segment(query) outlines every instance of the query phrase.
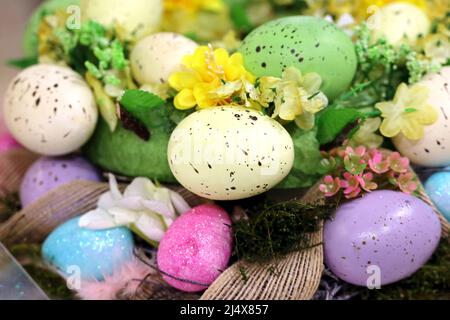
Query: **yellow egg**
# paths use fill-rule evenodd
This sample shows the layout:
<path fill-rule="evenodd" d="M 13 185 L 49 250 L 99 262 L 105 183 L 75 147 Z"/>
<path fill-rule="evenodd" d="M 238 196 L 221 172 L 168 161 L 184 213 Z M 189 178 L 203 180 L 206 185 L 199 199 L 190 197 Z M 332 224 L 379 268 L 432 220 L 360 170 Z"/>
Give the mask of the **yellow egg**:
<path fill-rule="evenodd" d="M 413 4 L 401 2 L 394 2 L 380 8 L 374 15 L 369 18 L 369 27 L 375 40 L 384 37 L 394 46 L 398 46 L 404 43 L 406 44 L 413 45 L 417 42 L 417 39 L 428 34 L 430 30 L 431 25 L 430 21 L 425 12 Z"/>
<path fill-rule="evenodd" d="M 439 115 L 438 120 L 433 125 L 426 127 L 424 136 L 421 140 L 415 141 L 409 140 L 401 134 L 394 138 L 393 141 L 398 150 L 416 164 L 431 167 L 438 167 L 450 165 L 450 67 L 445 67 L 438 73 L 426 77 L 421 83 L 429 89 L 429 98 L 428 102 L 435 107 Z"/>
<path fill-rule="evenodd" d="M 140 84 L 153 84 L 166 83 L 171 73 L 182 68 L 182 61 L 183 57 L 194 52 L 198 45 L 193 41 L 179 34 L 166 32 L 153 34 L 140 40 L 133 49 L 131 53 L 130 60 L 133 75 Z"/>
<path fill-rule="evenodd" d="M 293 165 L 294 157 L 294 149 L 293 142 L 288 132 L 279 123 L 257 111 L 238 107 L 218 107 L 204 109 L 196 112 L 184 119 L 173 132 L 169 142 L 168 151 L 168 157 L 170 168 L 180 184 L 197 195 L 214 200 L 233 200 L 247 198 L 267 191 L 275 186 L 288 175 Z"/>
<path fill-rule="evenodd" d="M 157 30 L 161 21 L 163 7 L 162 0 L 81 0 L 81 12 L 83 21 L 93 20 L 106 26 L 111 26 L 116 22 L 126 32 L 125 36 L 131 40 L 137 40 Z"/>

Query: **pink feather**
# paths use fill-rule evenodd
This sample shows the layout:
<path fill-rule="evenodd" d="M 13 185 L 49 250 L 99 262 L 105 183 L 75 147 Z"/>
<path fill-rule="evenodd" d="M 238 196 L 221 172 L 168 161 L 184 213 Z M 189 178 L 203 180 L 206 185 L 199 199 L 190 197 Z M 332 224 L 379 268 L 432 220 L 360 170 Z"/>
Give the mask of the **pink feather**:
<path fill-rule="evenodd" d="M 118 300 L 122 298 L 130 297 L 135 294 L 141 281 L 150 273 L 155 272 L 149 267 L 134 257 L 131 261 L 125 264 L 119 269 L 114 272 L 112 276 L 105 276 L 104 281 L 82 281 L 80 290 L 77 293 L 80 298 L 84 300 Z"/>

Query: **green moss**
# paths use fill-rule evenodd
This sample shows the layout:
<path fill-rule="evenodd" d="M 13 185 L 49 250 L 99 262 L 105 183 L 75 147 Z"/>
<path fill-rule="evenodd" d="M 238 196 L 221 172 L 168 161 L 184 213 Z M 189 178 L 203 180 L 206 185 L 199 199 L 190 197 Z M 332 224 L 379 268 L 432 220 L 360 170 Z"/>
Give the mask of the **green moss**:
<path fill-rule="evenodd" d="M 247 217 L 242 219 L 235 223 L 233 227 L 235 240 L 235 258 L 250 261 L 263 262 L 268 261 L 291 252 L 320 244 L 311 244 L 308 240 L 308 234 L 319 230 L 322 221 L 330 217 L 334 210 L 336 204 L 305 204 L 297 200 L 293 200 L 276 204 L 264 203 L 250 208 L 246 210 Z"/>
<path fill-rule="evenodd" d="M 387 300 L 393 299 L 412 300 L 446 300 L 450 299 L 450 242 L 447 240 L 442 240 L 437 250 L 429 262 L 411 277 L 402 281 L 383 287 L 379 290 L 364 290 L 360 296 L 364 299 Z"/>
<path fill-rule="evenodd" d="M 11 247 L 11 252 L 42 290 L 48 295 L 50 299 L 62 299 L 66 300 L 76 298 L 73 292 L 67 288 L 66 281 L 60 276 L 49 269 L 41 258 L 41 246 L 36 244 L 19 244 Z"/>

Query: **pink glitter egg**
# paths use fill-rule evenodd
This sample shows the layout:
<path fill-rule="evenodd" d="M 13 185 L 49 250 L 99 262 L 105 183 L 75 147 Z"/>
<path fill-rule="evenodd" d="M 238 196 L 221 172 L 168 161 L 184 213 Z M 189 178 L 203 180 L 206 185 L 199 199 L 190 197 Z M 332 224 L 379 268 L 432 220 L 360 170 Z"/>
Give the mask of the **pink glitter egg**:
<path fill-rule="evenodd" d="M 232 251 L 232 236 L 231 221 L 226 211 L 216 205 L 206 204 L 195 207 L 177 219 L 168 229 L 160 243 L 157 256 L 158 267 L 165 281 L 173 287 L 186 292 L 195 292 L 205 290 L 220 274 L 227 267 Z"/>
<path fill-rule="evenodd" d="M 19 143 L 14 139 L 12 135 L 6 132 L 0 135 L 0 153 L 8 151 L 16 148 L 20 148 L 21 147 Z"/>

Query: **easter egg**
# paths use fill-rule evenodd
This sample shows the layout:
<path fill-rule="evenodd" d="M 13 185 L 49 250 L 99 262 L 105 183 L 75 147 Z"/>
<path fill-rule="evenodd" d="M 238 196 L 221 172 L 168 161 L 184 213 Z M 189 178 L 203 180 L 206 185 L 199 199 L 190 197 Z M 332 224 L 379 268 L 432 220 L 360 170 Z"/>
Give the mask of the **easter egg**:
<path fill-rule="evenodd" d="M 98 110 L 91 90 L 79 74 L 69 68 L 52 65 L 41 64 L 27 68 L 14 78 L 9 86 L 5 96 L 3 113 L 6 126 L 17 141 L 30 150 L 40 154 L 56 156 L 70 153 L 80 148 L 91 136 L 95 128 L 98 116 Z"/>
<path fill-rule="evenodd" d="M 55 229 L 46 239 L 42 246 L 42 254 L 44 261 L 54 268 L 64 276 L 70 276 L 78 273 L 82 280 L 91 281 L 96 280 L 101 281 L 106 276 L 112 275 L 114 271 L 133 258 L 134 243 L 132 233 L 125 227 L 102 230 L 93 230 L 82 228 L 78 225 L 79 216 L 66 222 Z"/>
<path fill-rule="evenodd" d="M 264 76 L 281 77 L 283 70 L 292 66 L 304 73 L 317 72 L 322 78 L 323 83 L 321 89 L 331 101 L 346 90 L 350 84 L 356 72 L 357 60 L 354 46 L 349 36 L 332 23 L 320 18 L 307 16 L 293 16 L 269 22 L 252 31 L 244 40 L 239 51 L 243 54 L 245 67 L 257 77 Z"/>
<path fill-rule="evenodd" d="M 227 213 L 220 207 L 210 204 L 195 207 L 178 218 L 168 229 L 160 243 L 157 255 L 157 264 L 165 281 L 177 289 L 188 292 L 204 291 L 226 268 L 232 252 L 232 236 L 231 221 Z"/>
<path fill-rule="evenodd" d="M 294 149 L 292 139 L 284 127 L 274 120 L 254 110 L 238 107 L 217 107 L 204 109 L 194 113 L 182 120 L 173 132 L 169 140 L 168 153 L 169 165 L 176 179 L 186 188 L 199 196 L 215 200 L 233 200 L 247 198 L 267 191 L 279 183 L 282 179 L 288 175 L 293 165 L 294 155 Z"/>
<path fill-rule="evenodd" d="M 349 283 L 361 286 L 371 285 L 373 280 L 379 280 L 378 285 L 386 285 L 407 278 L 422 267 L 431 256 L 439 244 L 441 232 L 441 225 L 438 217 L 431 207 L 418 198 L 399 192 L 383 190 L 366 194 L 361 198 L 339 206 L 333 219 L 326 222 L 324 228 L 324 246 L 325 262 L 335 275 Z"/>
<path fill-rule="evenodd" d="M 0 153 L 4 152 L 21 147 L 11 134 L 10 134 L 6 132 L 0 135 Z"/>
<path fill-rule="evenodd" d="M 79 5 L 80 0 L 48 0 L 42 2 L 42 4 L 37 7 L 28 21 L 26 27 L 23 40 L 23 46 L 24 52 L 27 57 L 31 57 L 38 56 L 38 48 L 39 44 L 38 33 L 40 24 L 42 19 L 47 16 L 53 14 L 57 11 L 61 10 L 66 13 L 68 8 L 73 5 Z"/>
<path fill-rule="evenodd" d="M 159 26 L 162 15 L 162 0 L 81 0 L 81 13 L 82 21 L 86 21 L 93 20 L 108 27 L 118 26 L 121 32 L 124 32 L 124 36 L 132 40 L 137 40 L 155 31 Z"/>
<path fill-rule="evenodd" d="M 448 167 L 439 172 L 434 174 L 426 181 L 425 185 L 425 189 L 428 195 L 439 210 L 446 218 L 450 223 L 450 167 Z"/>
<path fill-rule="evenodd" d="M 410 45 L 414 45 L 420 37 L 427 35 L 430 31 L 431 25 L 430 21 L 425 12 L 418 7 L 412 4 L 403 2 L 395 2 L 381 7 L 373 16 L 369 18 L 369 30 L 370 28 L 374 40 L 384 37 L 393 45 L 398 46 L 404 43 Z"/>
<path fill-rule="evenodd" d="M 20 196 L 22 207 L 26 207 L 50 191 L 62 185 L 78 180 L 101 181 L 101 176 L 97 169 L 80 156 L 68 156 L 64 157 L 42 157 L 35 162 L 27 171 L 22 181 L 19 194 Z"/>
<path fill-rule="evenodd" d="M 393 139 L 394 144 L 398 150 L 416 164 L 429 167 L 440 167 L 450 165 L 450 93 L 449 89 L 450 79 L 450 67 L 444 67 L 440 72 L 429 76 L 419 83 L 429 88 L 429 96 L 428 103 L 434 107 L 438 113 L 438 119 L 433 125 L 425 127 L 423 138 L 416 141 L 410 140 L 401 133 Z"/>
<path fill-rule="evenodd" d="M 185 55 L 192 54 L 198 45 L 193 41 L 181 35 L 174 33 L 164 32 L 151 35 L 140 40 L 132 50 L 130 60 L 133 75 L 140 84 L 153 84 L 166 83 L 169 77 L 174 71 L 178 71 L 182 66 L 182 60 Z"/>

